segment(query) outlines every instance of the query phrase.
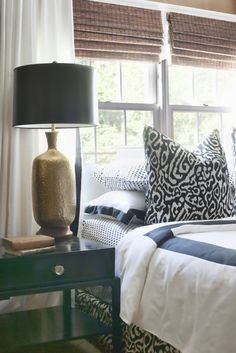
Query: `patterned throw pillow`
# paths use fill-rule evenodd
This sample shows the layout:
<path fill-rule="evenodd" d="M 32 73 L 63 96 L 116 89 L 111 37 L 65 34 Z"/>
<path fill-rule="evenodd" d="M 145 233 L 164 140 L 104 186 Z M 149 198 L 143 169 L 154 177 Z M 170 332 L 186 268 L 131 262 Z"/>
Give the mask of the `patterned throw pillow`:
<path fill-rule="evenodd" d="M 148 184 L 147 199 L 147 211 L 145 217 L 145 223 L 150 224 L 162 222 L 221 218 L 233 215 L 233 200 L 229 183 L 229 174 L 225 157 L 218 135 L 215 131 L 201 144 L 197 148 L 195 152 L 190 152 L 174 141 L 150 127 L 146 127 L 144 130 L 145 153 L 147 161 Z"/>
<path fill-rule="evenodd" d="M 94 175 L 97 181 L 109 190 L 120 190 L 147 191 L 147 175 L 144 162 L 132 163 L 128 163 L 124 162 L 114 162 L 107 165 L 101 166 L 97 165 Z"/>

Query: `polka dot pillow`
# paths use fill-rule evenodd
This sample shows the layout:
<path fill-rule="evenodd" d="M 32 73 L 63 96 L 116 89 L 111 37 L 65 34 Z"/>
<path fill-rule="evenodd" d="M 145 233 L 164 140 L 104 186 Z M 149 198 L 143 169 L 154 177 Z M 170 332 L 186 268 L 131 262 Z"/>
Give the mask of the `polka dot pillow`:
<path fill-rule="evenodd" d="M 146 191 L 147 187 L 147 175 L 144 162 L 136 162 L 128 163 L 124 162 L 114 162 L 103 166 L 97 165 L 96 169 L 94 172 L 94 176 L 99 183 L 109 190 L 119 190 L 142 191 Z"/>

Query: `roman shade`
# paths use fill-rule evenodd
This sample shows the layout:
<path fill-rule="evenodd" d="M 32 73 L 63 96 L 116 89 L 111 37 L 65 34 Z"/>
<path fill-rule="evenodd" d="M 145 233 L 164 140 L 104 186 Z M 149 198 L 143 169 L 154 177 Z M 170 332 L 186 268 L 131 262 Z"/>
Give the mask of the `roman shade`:
<path fill-rule="evenodd" d="M 171 51 L 172 63 L 175 64 L 196 66 L 221 69 L 232 69 L 236 68 L 236 23 L 232 22 L 189 15 L 177 13 L 170 13 L 166 16 L 169 22 L 169 36 Z"/>
<path fill-rule="evenodd" d="M 74 20 L 74 29 L 75 53 L 77 57 L 98 58 L 106 58 L 154 61 L 159 61 L 163 37 L 163 31 L 160 11 L 134 7 L 97 2 L 86 0 L 73 0 Z"/>

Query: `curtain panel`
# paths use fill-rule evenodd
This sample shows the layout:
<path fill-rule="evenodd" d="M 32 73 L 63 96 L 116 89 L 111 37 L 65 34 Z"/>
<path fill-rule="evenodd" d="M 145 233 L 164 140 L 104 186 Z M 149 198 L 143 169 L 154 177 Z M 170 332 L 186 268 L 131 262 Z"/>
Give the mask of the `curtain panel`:
<path fill-rule="evenodd" d="M 15 235 L 34 234 L 38 227 L 33 219 L 31 197 L 31 178 L 32 162 L 35 156 L 41 152 L 39 135 L 38 131 L 32 130 L 12 128 L 13 98 L 13 72 L 15 67 L 35 63 L 43 63 L 55 61 L 64 62 L 74 62 L 73 20 L 72 7 L 72 0 L 65 1 L 61 0 L 0 0 L 0 75 L 1 79 L 0 84 L 0 200 L 0 236 L 9 235 Z"/>
<path fill-rule="evenodd" d="M 72 0 L 0 0 L 0 123 L 0 237 L 10 235 L 16 236 L 21 235 L 34 234 L 38 227 L 33 219 L 31 197 L 31 174 L 33 158 L 41 152 L 39 134 L 37 130 L 12 128 L 13 98 L 13 71 L 16 66 L 56 61 L 63 62 L 74 62 L 73 20 L 72 7 Z M 8 300 L 0 300 L 0 313 L 16 310 L 31 309 L 37 307 L 44 307 L 48 305 L 56 305 L 61 296 L 55 292 L 32 295 L 12 297 Z"/>
<path fill-rule="evenodd" d="M 170 13 L 166 16 L 169 23 L 169 37 L 171 52 L 172 63 L 174 64 L 196 66 L 220 69 L 232 69 L 236 68 L 236 23 L 220 20 L 177 13 Z"/>
<path fill-rule="evenodd" d="M 103 3 L 86 0 L 73 0 L 74 22 L 75 53 L 77 57 L 97 58 L 110 59 L 108 58 L 153 61 L 159 61 L 163 39 L 163 32 L 161 16 L 161 12 L 156 10 L 152 10 L 128 6 Z"/>

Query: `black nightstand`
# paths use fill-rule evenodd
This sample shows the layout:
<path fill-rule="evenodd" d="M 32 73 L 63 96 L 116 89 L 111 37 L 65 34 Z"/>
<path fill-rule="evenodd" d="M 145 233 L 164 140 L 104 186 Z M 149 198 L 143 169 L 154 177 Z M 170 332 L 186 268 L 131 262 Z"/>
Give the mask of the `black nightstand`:
<path fill-rule="evenodd" d="M 115 277 L 115 248 L 107 247 L 95 242 L 89 241 L 80 241 L 77 237 L 73 238 L 56 244 L 56 250 L 52 252 L 16 257 L 3 254 L 2 245 L 0 249 L 0 300 L 6 299 L 12 296 L 46 292 L 63 291 L 63 306 L 55 307 L 4 314 L 0 316 L 0 332 L 1 352 L 10 352 L 15 348 L 51 342 L 69 340 L 109 333 L 113 334 L 114 353 L 120 353 L 120 322 L 119 318 L 120 302 L 120 279 Z M 84 314 L 77 308 L 71 308 L 71 289 L 90 287 L 95 285 L 112 286 L 112 327 L 108 327 Z"/>

